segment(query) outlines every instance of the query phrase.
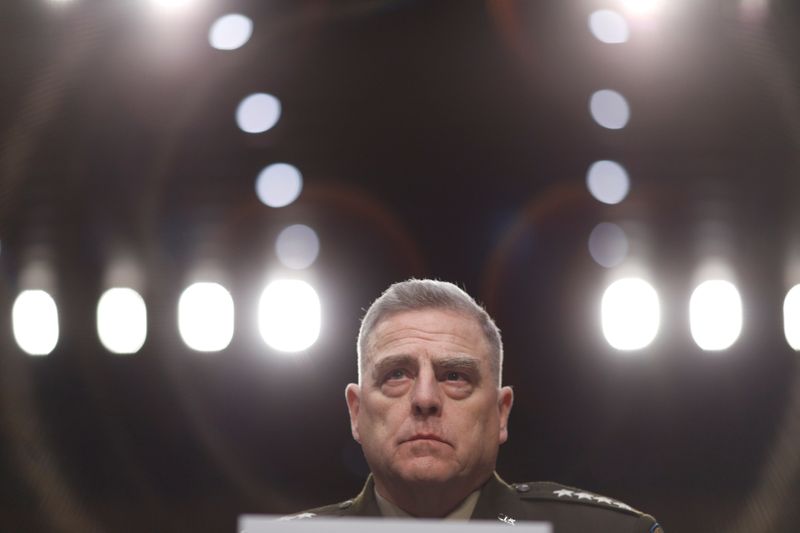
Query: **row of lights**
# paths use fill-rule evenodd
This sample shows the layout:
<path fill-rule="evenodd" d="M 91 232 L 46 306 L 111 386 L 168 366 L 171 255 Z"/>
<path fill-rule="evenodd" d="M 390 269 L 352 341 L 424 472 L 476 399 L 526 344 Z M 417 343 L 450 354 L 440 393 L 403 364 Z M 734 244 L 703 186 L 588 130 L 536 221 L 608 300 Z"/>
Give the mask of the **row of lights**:
<path fill-rule="evenodd" d="M 628 194 L 630 187 L 629 177 L 625 169 L 620 163 L 610 160 L 600 160 L 591 164 L 586 175 L 586 184 L 591 195 L 597 200 L 605 204 L 612 205 L 622 202 Z M 622 263 L 628 254 L 629 247 L 627 237 L 623 229 L 615 223 L 603 222 L 595 227 L 589 237 L 588 246 L 590 254 L 596 263 L 606 268 L 612 268 Z M 598 125 L 607 129 L 615 130 L 624 129 L 630 118 L 630 109 L 626 100 L 618 91 L 603 89 L 593 93 L 589 102 L 589 109 L 592 117 Z M 627 21 L 620 13 L 607 9 L 601 9 L 590 14 L 588 21 L 589 29 L 596 39 L 603 43 L 613 45 L 627 42 L 630 33 Z M 635 13 L 643 13 L 644 3 L 626 5 L 625 7 Z M 648 8 L 655 9 L 655 4 Z"/>
<path fill-rule="evenodd" d="M 656 337 L 660 326 L 660 304 L 657 292 L 648 282 L 640 278 L 625 278 L 613 282 L 606 290 L 602 298 L 601 309 L 602 330 L 606 340 L 615 349 L 626 351 L 640 350 L 650 345 Z M 743 307 L 739 292 L 734 284 L 725 280 L 715 279 L 702 282 L 694 289 L 689 302 L 689 322 L 691 335 L 698 347 L 705 351 L 719 351 L 729 349 L 739 337 L 743 326 Z M 783 308 L 785 338 L 792 349 L 800 352 L 800 284 L 789 290 L 785 298 Z"/>
<path fill-rule="evenodd" d="M 262 292 L 258 306 L 258 329 L 265 343 L 273 349 L 284 352 L 297 352 L 307 349 L 317 341 L 321 326 L 321 304 L 315 289 L 305 281 L 285 279 L 270 282 Z M 601 299 L 601 323 L 604 337 L 613 348 L 624 351 L 640 350 L 650 345 L 658 334 L 661 318 L 660 300 L 657 292 L 650 283 L 640 278 L 624 278 L 610 284 Z M 234 302 L 229 292 L 220 283 L 198 282 L 187 287 L 180 296 L 177 308 L 178 330 L 183 341 L 191 349 L 202 352 L 218 352 L 228 347 L 234 335 Z M 707 280 L 696 287 L 689 300 L 689 322 L 691 334 L 697 346 L 706 351 L 720 351 L 730 348 L 739 337 L 743 326 L 743 305 L 736 285 L 724 280 Z M 102 344 L 110 353 L 133 354 L 141 349 L 147 337 L 147 312 L 144 300 L 135 290 L 128 288 L 111 288 L 100 297 L 97 307 L 97 333 Z M 58 309 L 51 295 L 42 290 L 25 290 L 18 295 L 12 307 L 12 330 L 18 346 L 29 355 L 47 355 L 55 349 L 59 339 Z M 800 350 L 800 284 L 787 292 L 783 307 L 785 336 L 788 343 L 794 350 Z"/>
<path fill-rule="evenodd" d="M 321 306 L 319 298 L 313 287 L 304 281 L 292 279 L 274 280 L 264 288 L 258 303 L 257 324 L 262 338 L 269 347 L 282 352 L 297 352 L 308 349 L 318 340 L 321 326 Z M 180 296 L 177 308 L 177 321 L 180 337 L 190 349 L 201 352 L 218 352 L 228 347 L 234 335 L 234 301 L 229 291 L 219 283 L 199 282 L 188 286 Z M 147 307 L 141 295 L 132 288 L 115 287 L 104 292 L 97 304 L 97 332 L 100 342 L 109 352 L 117 354 L 134 354 L 140 351 L 147 339 Z M 18 295 L 12 307 L 12 330 L 17 345 L 29 355 L 40 356 L 50 354 L 58 344 L 59 336 L 58 308 L 52 296 L 44 290 L 25 290 Z"/>

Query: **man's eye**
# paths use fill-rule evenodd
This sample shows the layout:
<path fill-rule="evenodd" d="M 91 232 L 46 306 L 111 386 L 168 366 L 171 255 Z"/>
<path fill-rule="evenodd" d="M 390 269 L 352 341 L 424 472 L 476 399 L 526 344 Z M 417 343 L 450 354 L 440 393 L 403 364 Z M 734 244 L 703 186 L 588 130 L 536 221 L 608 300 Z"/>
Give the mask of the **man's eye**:
<path fill-rule="evenodd" d="M 407 375 L 404 369 L 396 369 L 389 372 L 386 376 L 386 380 L 398 380 L 403 379 Z"/>
<path fill-rule="evenodd" d="M 446 381 L 466 381 L 465 376 L 458 372 L 452 371 L 446 373 L 445 378 Z"/>

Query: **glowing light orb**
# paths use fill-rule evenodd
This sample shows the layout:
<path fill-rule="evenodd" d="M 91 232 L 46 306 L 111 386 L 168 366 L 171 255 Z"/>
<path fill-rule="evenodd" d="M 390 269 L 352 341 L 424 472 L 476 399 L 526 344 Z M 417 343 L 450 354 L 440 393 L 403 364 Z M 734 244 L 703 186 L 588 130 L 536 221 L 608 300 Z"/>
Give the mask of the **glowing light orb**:
<path fill-rule="evenodd" d="M 590 234 L 588 245 L 590 254 L 596 263 L 606 268 L 613 268 L 623 262 L 627 256 L 629 248 L 628 240 L 624 230 L 615 224 L 603 222 L 597 225 Z"/>
<path fill-rule="evenodd" d="M 589 168 L 586 180 L 588 189 L 594 198 L 601 202 L 608 204 L 616 204 L 624 200 L 628 193 L 630 188 L 630 182 L 629 177 L 625 169 L 620 164 L 613 161 L 604 160 L 594 162 Z"/>
<path fill-rule="evenodd" d="M 277 280 L 272 282 L 264 289 L 259 302 L 258 324 L 261 335 L 266 344 L 276 350 L 286 352 L 297 352 L 307 349 L 315 343 L 319 336 L 321 324 L 321 306 L 317 293 L 308 283 L 298 280 Z"/>
<path fill-rule="evenodd" d="M 184 290 L 179 300 L 178 313 L 179 332 L 185 344 L 193 350 L 204 352 L 211 352 L 223 350 L 230 344 L 234 330 L 234 304 L 230 293 L 222 286 L 216 283 L 208 282 L 197 282 Z"/>
<path fill-rule="evenodd" d="M 709 280 L 700 284 L 694 291 L 690 299 L 689 309 L 691 334 L 695 342 L 703 351 L 720 351 L 729 348 L 739 337 L 743 323 L 741 298 L 737 289 L 732 283 L 724 280 Z"/>
<path fill-rule="evenodd" d="M 611 44 L 617 44 L 627 42 L 629 35 L 628 23 L 623 16 L 612 10 L 603 9 L 593 12 L 589 17 L 589 27 L 592 34 L 601 42 Z"/>
<path fill-rule="evenodd" d="M 256 180 L 256 193 L 261 202 L 268 206 L 276 208 L 287 206 L 296 200 L 302 191 L 303 180 L 300 171 L 294 166 L 284 163 L 277 163 L 268 166 L 261 171 Z"/>
<path fill-rule="evenodd" d="M 210 28 L 209 33 L 209 42 L 212 47 L 219 50 L 234 50 L 239 48 L 246 44 L 252 35 L 253 27 L 252 19 L 240 14 L 228 14 L 217 19 Z"/>
<path fill-rule="evenodd" d="M 646 347 L 651 344 L 658 332 L 660 325 L 660 304 L 658 295 L 654 288 L 647 282 L 639 278 L 625 278 L 616 281 L 607 288 L 603 295 L 601 305 L 601 320 L 603 333 L 608 343 L 617 350 L 626 351 L 638 350 Z"/>
<path fill-rule="evenodd" d="M 128 288 L 111 288 L 102 295 L 97 305 L 97 329 L 99 338 L 104 347 L 110 352 L 118 354 L 132 354 L 138 352 L 144 344 L 147 334 L 147 314 L 145 302 L 135 290 Z"/>
<path fill-rule="evenodd" d="M 236 121 L 241 130 L 248 133 L 262 133 L 274 127 L 281 115 L 281 105 L 279 100 L 274 96 L 264 93 L 257 93 L 249 96 L 242 100 L 237 108 L 236 115 Z"/>
<path fill-rule="evenodd" d="M 783 307 L 784 319 L 784 330 L 786 339 L 791 348 L 796 351 L 800 351 L 800 285 L 796 285 L 789 290 L 785 298 Z"/>
<path fill-rule="evenodd" d="M 41 356 L 50 354 L 57 344 L 59 336 L 58 310 L 54 299 L 46 292 L 42 290 L 25 290 L 18 295 L 12 307 L 12 328 L 15 339 L 19 347 L 29 355 Z"/>
<path fill-rule="evenodd" d="M 309 267 L 317 258 L 319 251 L 319 239 L 315 231 L 311 228 L 305 225 L 297 224 L 288 227 L 281 231 L 276 241 L 276 253 L 281 263 L 289 268 L 296 269 L 304 269 Z"/>
<path fill-rule="evenodd" d="M 623 129 L 627 124 L 630 117 L 630 110 L 626 99 L 619 93 L 612 90 L 604 89 L 594 92 L 590 99 L 590 111 L 593 118 L 600 126 L 609 129 Z"/>

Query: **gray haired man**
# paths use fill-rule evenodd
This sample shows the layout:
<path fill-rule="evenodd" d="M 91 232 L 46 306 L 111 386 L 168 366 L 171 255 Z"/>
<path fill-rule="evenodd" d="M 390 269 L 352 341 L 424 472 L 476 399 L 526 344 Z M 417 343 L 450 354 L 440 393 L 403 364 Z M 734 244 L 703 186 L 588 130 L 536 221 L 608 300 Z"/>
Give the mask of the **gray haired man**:
<path fill-rule="evenodd" d="M 499 330 L 484 309 L 456 285 L 442 281 L 413 279 L 391 285 L 369 308 L 362 321 L 357 344 L 359 384 L 348 384 L 345 391 L 353 438 L 359 442 L 372 473 L 359 495 L 350 500 L 308 511 L 296 517 L 331 516 L 371 516 L 499 520 L 512 524 L 519 520 L 550 521 L 558 533 L 597 532 L 662 533 L 655 519 L 611 498 L 549 482 L 507 484 L 494 472 L 499 446 L 508 439 L 508 420 L 513 402 L 513 389 L 502 385 L 503 348 Z"/>

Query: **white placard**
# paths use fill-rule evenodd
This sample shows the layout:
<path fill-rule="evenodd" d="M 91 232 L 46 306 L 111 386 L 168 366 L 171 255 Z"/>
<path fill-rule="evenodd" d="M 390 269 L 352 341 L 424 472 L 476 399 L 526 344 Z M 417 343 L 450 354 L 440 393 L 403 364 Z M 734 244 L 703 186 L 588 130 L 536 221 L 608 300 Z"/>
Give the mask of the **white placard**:
<path fill-rule="evenodd" d="M 500 520 L 494 521 L 452 521 L 417 519 L 347 518 L 322 518 L 281 520 L 276 516 L 254 515 L 244 515 L 239 518 L 237 533 L 404 533 L 413 529 L 414 533 L 457 533 L 467 530 L 471 533 L 512 533 L 507 528 L 511 526 L 515 527 L 513 533 L 553 533 L 552 524 L 543 522 L 521 522 L 507 523 Z"/>

